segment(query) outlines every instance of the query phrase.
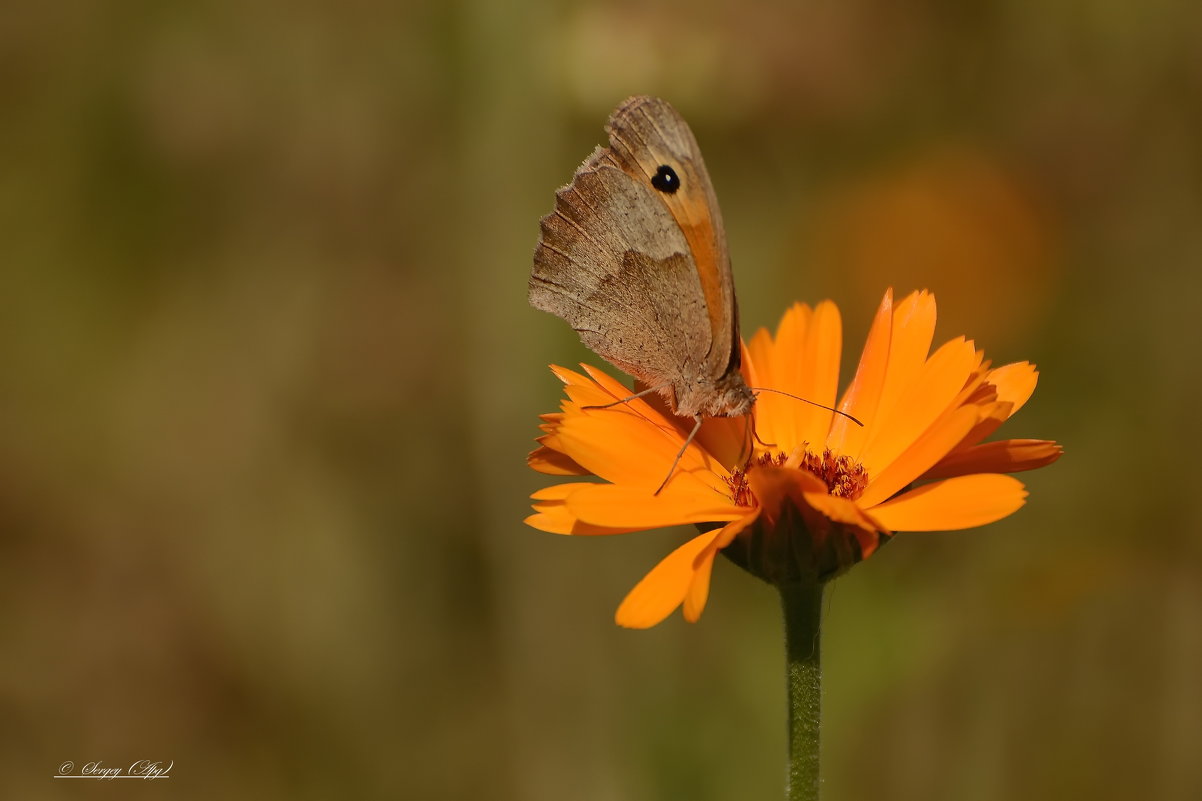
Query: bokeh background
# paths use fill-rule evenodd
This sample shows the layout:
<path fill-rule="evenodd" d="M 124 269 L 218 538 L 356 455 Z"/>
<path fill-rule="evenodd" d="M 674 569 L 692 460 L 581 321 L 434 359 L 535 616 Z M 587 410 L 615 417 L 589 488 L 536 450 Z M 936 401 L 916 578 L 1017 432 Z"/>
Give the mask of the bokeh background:
<path fill-rule="evenodd" d="M 1026 479 L 1032 497 L 1014 517 L 973 533 L 906 536 L 838 582 L 828 594 L 824 755 L 827 799 L 1194 799 L 1202 797 L 1202 520 L 1197 507 L 1202 268 L 1202 15 L 1187 2 L 852 0 L 840 3 L 301 2 L 185 0 L 174 3 L 28 3 L 7 7 L 0 35 L 0 780 L 5 798 L 496 799 L 500 801 L 781 798 L 785 741 L 779 612 L 773 590 L 720 562 L 709 607 L 697 626 L 674 618 L 648 633 L 617 630 L 610 617 L 625 592 L 682 537 L 681 531 L 575 541 L 524 527 L 528 493 L 549 482 L 523 467 L 540 412 L 556 408 L 560 389 L 545 365 L 596 360 L 561 321 L 526 306 L 526 282 L 539 216 L 597 142 L 608 111 L 630 93 L 662 94 L 691 120 L 722 202 L 746 334 L 776 321 L 790 300 L 836 300 L 854 353 L 884 287 L 933 289 L 940 303 L 939 341 L 967 333 L 998 363 L 1029 358 L 1043 370 L 1037 395 L 1002 433 L 1061 440 L 1067 456 Z M 136 759 L 175 760 L 169 782 L 96 785 L 51 780 L 63 760 L 123 766 Z"/>

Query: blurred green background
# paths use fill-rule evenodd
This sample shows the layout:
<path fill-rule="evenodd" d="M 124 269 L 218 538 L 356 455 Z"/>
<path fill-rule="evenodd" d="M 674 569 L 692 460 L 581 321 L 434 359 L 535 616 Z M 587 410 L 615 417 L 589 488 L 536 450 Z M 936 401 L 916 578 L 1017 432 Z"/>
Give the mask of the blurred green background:
<path fill-rule="evenodd" d="M 1059 439 L 1068 453 L 1056 466 L 1024 476 L 1032 497 L 1016 516 L 977 532 L 903 537 L 828 592 L 824 761 L 827 799 L 1202 799 L 1202 519 L 1196 506 L 1202 256 L 1202 16 L 1186 2 L 929 2 L 583 4 L 519 1 L 293 3 L 191 1 L 9 5 L 0 28 L 0 720 L 0 787 L 9 798 L 501 799 L 780 799 L 785 741 L 779 612 L 773 591 L 722 561 L 703 620 L 634 633 L 610 620 L 625 592 L 681 539 L 680 531 L 577 541 L 524 527 L 528 493 L 550 482 L 523 467 L 540 412 L 554 410 L 561 394 L 547 363 L 597 362 L 562 321 L 526 306 L 526 281 L 539 218 L 596 143 L 609 110 L 630 93 L 667 96 L 694 125 L 723 207 L 747 337 L 795 300 L 835 299 L 845 314 L 847 352 L 856 352 L 884 287 L 933 289 L 940 303 L 939 341 L 967 333 L 998 363 L 1029 358 L 1043 370 L 1036 397 L 1001 433 Z M 51 780 L 63 760 L 123 766 L 136 759 L 175 760 L 169 782 L 96 785 Z"/>

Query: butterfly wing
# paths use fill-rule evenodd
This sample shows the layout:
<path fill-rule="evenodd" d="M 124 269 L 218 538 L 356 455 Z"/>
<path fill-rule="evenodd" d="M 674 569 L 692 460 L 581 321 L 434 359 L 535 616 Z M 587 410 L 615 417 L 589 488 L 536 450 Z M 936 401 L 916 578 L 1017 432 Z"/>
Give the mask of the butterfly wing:
<path fill-rule="evenodd" d="M 720 214 L 696 141 L 684 120 L 663 100 L 641 97 L 625 101 L 609 120 L 610 148 L 598 148 L 577 171 L 572 183 L 557 192 L 555 210 L 543 219 L 530 284 L 531 305 L 562 317 L 579 332 L 585 344 L 607 360 L 651 386 L 662 386 L 673 407 L 683 414 L 701 414 L 703 402 L 695 397 L 697 388 L 737 374 L 739 353 L 734 290 Z M 668 167 L 679 184 L 665 191 L 660 175 Z"/>
<path fill-rule="evenodd" d="M 607 125 L 614 159 L 624 171 L 636 179 L 651 182 L 662 166 L 671 166 L 681 182 L 677 192 L 658 192 L 657 196 L 667 208 L 687 242 L 702 289 L 709 319 L 710 341 L 705 355 L 706 375 L 715 379 L 726 371 L 732 358 L 736 371 L 739 359 L 737 309 L 732 273 L 721 212 L 700 149 L 690 128 L 672 106 L 662 99 L 642 96 L 629 99 L 616 109 Z"/>

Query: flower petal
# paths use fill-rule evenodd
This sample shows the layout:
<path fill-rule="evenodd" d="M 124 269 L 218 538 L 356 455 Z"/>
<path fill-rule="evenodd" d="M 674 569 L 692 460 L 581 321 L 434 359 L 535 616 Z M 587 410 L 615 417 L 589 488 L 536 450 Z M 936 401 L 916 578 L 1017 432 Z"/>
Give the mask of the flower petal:
<path fill-rule="evenodd" d="M 694 561 L 694 572 L 683 600 L 682 614 L 687 622 L 694 623 L 699 619 L 708 599 L 712 569 L 717 549 L 708 546 Z"/>
<path fill-rule="evenodd" d="M 921 486 L 875 507 L 871 511 L 875 519 L 892 530 L 913 532 L 958 530 L 981 526 L 1008 516 L 1023 505 L 1027 494 L 1022 483 L 1008 475 L 990 474 L 976 474 L 952 478 Z"/>
<path fill-rule="evenodd" d="M 620 408 L 633 409 L 632 404 L 640 403 L 642 399 L 635 399 L 624 404 L 620 403 L 631 394 L 617 395 L 593 382 L 578 384 L 568 384 L 565 391 L 570 401 L 563 405 L 565 420 L 572 415 L 586 410 L 591 412 L 595 408 Z"/>
<path fill-rule="evenodd" d="M 695 489 L 705 489 L 724 494 L 727 490 L 724 478 L 728 473 L 725 467 L 694 442 L 685 449 L 677 464 L 676 460 L 686 440 L 674 426 L 654 423 L 651 418 L 641 415 L 635 401 L 631 405 L 578 412 L 566 417 L 559 430 L 559 442 L 567 454 L 584 469 L 615 484 L 644 488 L 649 495 L 668 478 L 667 491 L 685 483 Z"/>
<path fill-rule="evenodd" d="M 912 293 L 895 306 L 892 318 L 892 329 L 888 367 L 883 384 L 876 416 L 878 420 L 891 416 L 894 408 L 918 379 L 927 360 L 934 334 L 937 313 L 934 295 L 924 290 Z"/>
<path fill-rule="evenodd" d="M 858 458 L 871 475 L 878 475 L 904 452 L 948 410 L 961 391 L 980 358 L 973 344 L 960 337 L 942 345 L 922 367 L 892 407 L 880 409 L 878 415 L 870 425 L 869 441 Z M 953 443 L 944 450 L 945 454 L 958 443 Z"/>
<path fill-rule="evenodd" d="M 632 527 L 616 528 L 597 526 L 581 522 L 572 515 L 561 502 L 549 502 L 542 504 L 535 504 L 536 513 L 525 517 L 524 522 L 534 528 L 549 533 L 579 536 L 602 536 L 624 534 L 640 530 Z"/>
<path fill-rule="evenodd" d="M 1011 439 L 982 444 L 954 451 L 925 473 L 922 479 L 932 479 L 979 473 L 1012 473 L 1035 469 L 1050 464 L 1058 459 L 1063 451 L 1062 447 L 1053 441 L 1030 439 Z"/>
<path fill-rule="evenodd" d="M 853 533 L 859 543 L 861 560 L 869 558 L 878 548 L 881 540 L 881 535 L 892 535 L 889 529 L 882 525 L 854 502 L 847 499 L 822 493 L 805 492 L 804 497 L 811 505 L 829 519 L 846 527 Z"/>
<path fill-rule="evenodd" d="M 553 373 L 560 381 L 566 385 L 575 384 L 584 384 L 588 383 L 588 379 L 582 374 L 562 366 L 553 364 L 549 366 Z"/>
<path fill-rule="evenodd" d="M 552 370 L 567 386 L 566 392 L 571 400 L 564 407 L 563 418 L 585 411 L 600 411 L 605 409 L 624 410 L 648 421 L 653 425 L 666 428 L 679 427 L 680 419 L 669 414 L 662 404 L 653 403 L 651 398 L 643 397 L 637 398 L 633 397 L 636 393 L 617 380 L 597 368 L 583 364 L 587 376 L 553 365 Z M 654 400 L 661 400 L 660 396 L 654 396 Z M 590 406 L 603 408 L 589 409 Z"/>
<path fill-rule="evenodd" d="M 806 358 L 807 343 L 815 312 L 806 304 L 794 303 L 782 318 L 777 330 L 772 351 L 772 369 L 767 386 L 800 397 L 804 397 L 805 372 L 810 366 Z M 800 408 L 806 405 L 784 395 L 776 393 L 761 393 L 756 403 L 764 403 L 765 407 L 760 414 L 761 419 L 771 423 L 775 446 L 787 452 L 800 441 L 798 428 Z"/>
<path fill-rule="evenodd" d="M 699 573 L 704 572 L 707 585 L 713 558 L 712 554 L 698 566 L 698 558 L 718 537 L 723 529 L 717 528 L 683 544 L 664 559 L 633 588 L 620 605 L 615 615 L 615 621 L 618 625 L 629 628 L 650 628 L 663 620 L 683 603 Z M 699 598 L 703 607 L 705 598 Z M 692 603 L 698 604 L 696 596 Z M 698 616 L 701 610 L 695 607 Z"/>
<path fill-rule="evenodd" d="M 830 495 L 825 492 L 804 491 L 803 495 L 806 501 L 815 509 L 834 522 L 856 527 L 865 531 L 891 533 L 878 523 L 855 502 L 847 499 Z"/>
<path fill-rule="evenodd" d="M 988 382 L 997 388 L 998 400 L 1013 403 L 1010 413 L 1012 415 L 1022 408 L 1032 395 L 1035 389 L 1039 375 L 1034 365 L 1028 362 L 1018 362 L 1001 366 L 990 371 L 987 377 Z"/>
<path fill-rule="evenodd" d="M 869 484 L 857 502 L 862 506 L 870 509 L 892 496 L 945 457 L 951 449 L 955 447 L 973 427 L 979 418 L 979 411 L 970 405 L 956 410 L 920 436 L 901 454 L 874 478 L 870 472 Z"/>
<path fill-rule="evenodd" d="M 718 537 L 699 553 L 694 562 L 695 573 L 684 600 L 683 615 L 688 622 L 697 622 L 704 608 L 708 595 L 713 561 L 717 553 L 728 545 L 758 518 L 758 510 L 729 523 L 721 529 Z"/>
<path fill-rule="evenodd" d="M 766 388 L 796 394 L 799 375 L 803 365 L 800 359 L 806 335 L 813 312 L 807 304 L 793 303 L 782 317 L 774 337 L 762 329 L 753 339 L 752 346 L 755 350 L 753 383 L 748 384 L 756 388 Z M 797 437 L 793 408 L 798 402 L 776 392 L 761 392 L 757 396 L 754 412 L 759 438 L 771 446 L 787 451 Z"/>
<path fill-rule="evenodd" d="M 652 494 L 653 489 L 611 484 L 592 484 L 584 486 L 565 499 L 568 510 L 579 519 L 593 525 L 615 528 L 648 529 L 676 525 L 735 520 L 747 514 L 751 510 L 735 506 L 730 498 L 688 484 L 676 485 L 672 480 L 658 496 Z"/>
<path fill-rule="evenodd" d="M 721 418 L 704 418 L 694 441 L 697 445 L 723 465 L 733 465 L 745 458 L 749 451 L 753 442 L 753 435 L 750 427 L 753 423 L 753 416 L 740 416 Z"/>
<path fill-rule="evenodd" d="M 974 428 L 957 447 L 953 453 L 978 444 L 990 436 L 1029 399 L 1037 383 L 1038 373 L 1030 363 L 1021 362 L 986 371 L 982 382 L 967 401 L 980 405 L 987 412 Z"/>
<path fill-rule="evenodd" d="M 750 386 L 764 386 L 768 384 L 765 371 L 770 369 L 774 344 L 770 332 L 762 326 L 755 333 L 743 346 L 742 361 L 742 369 L 746 382 Z"/>
<path fill-rule="evenodd" d="M 633 391 L 605 372 L 588 364 L 582 364 L 583 368 L 597 384 L 614 398 L 643 416 L 651 418 L 657 425 L 661 423 L 672 425 L 679 424 L 680 420 L 668 410 L 662 394 L 655 392 L 639 398 L 633 398 L 634 395 L 647 389 L 636 382 L 636 387 Z"/>
<path fill-rule="evenodd" d="M 588 483 L 566 483 L 545 488 L 531 495 L 536 502 L 532 505 L 536 513 L 526 518 L 525 522 L 535 528 L 551 533 L 571 535 L 607 535 L 628 533 L 640 529 L 634 528 L 618 528 L 597 526 L 581 522 L 564 504 L 564 499 L 573 492 L 582 487 L 595 486 Z"/>
<path fill-rule="evenodd" d="M 839 410 L 864 422 L 864 426 L 857 425 L 842 415 L 833 416 L 830 432 L 825 444 L 837 452 L 857 457 L 872 427 L 871 422 L 876 415 L 889 358 L 892 333 L 892 289 L 886 291 L 872 323 L 869 332 L 854 379 L 844 394 Z"/>
<path fill-rule="evenodd" d="M 978 444 L 997 430 L 1011 414 L 1012 404 L 1008 402 L 988 401 L 982 398 L 993 397 L 994 389 L 987 384 L 983 384 L 974 395 L 977 399 L 976 403 L 980 413 L 978 421 L 959 444 L 950 452 L 949 456 Z"/>
<path fill-rule="evenodd" d="M 544 474 L 565 476 L 572 475 L 588 475 L 589 472 L 564 453 L 546 445 L 546 440 L 552 435 L 537 438 L 544 445 L 532 451 L 527 455 L 527 463 L 533 469 Z"/>
<path fill-rule="evenodd" d="M 813 403 L 805 403 L 791 399 L 797 434 L 791 445 L 807 442 L 812 444 L 823 443 L 830 429 L 833 412 L 815 405 L 833 407 L 837 399 L 842 340 L 842 322 L 838 308 L 831 301 L 823 301 L 815 308 L 802 352 L 794 358 L 801 373 L 794 394 Z"/>

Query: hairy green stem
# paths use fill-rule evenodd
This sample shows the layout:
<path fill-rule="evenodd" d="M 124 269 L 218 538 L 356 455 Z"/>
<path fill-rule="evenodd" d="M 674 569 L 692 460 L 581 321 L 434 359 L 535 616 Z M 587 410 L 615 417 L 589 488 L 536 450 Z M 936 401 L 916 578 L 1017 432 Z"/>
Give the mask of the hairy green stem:
<path fill-rule="evenodd" d="M 821 698 L 820 627 L 822 584 L 795 583 L 779 586 L 785 622 L 788 700 L 790 709 L 788 730 L 789 742 L 787 801 L 818 801 L 820 788 L 819 757 Z"/>

